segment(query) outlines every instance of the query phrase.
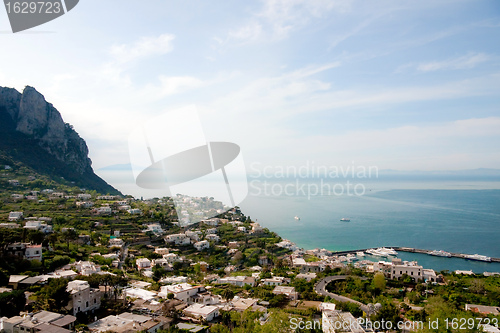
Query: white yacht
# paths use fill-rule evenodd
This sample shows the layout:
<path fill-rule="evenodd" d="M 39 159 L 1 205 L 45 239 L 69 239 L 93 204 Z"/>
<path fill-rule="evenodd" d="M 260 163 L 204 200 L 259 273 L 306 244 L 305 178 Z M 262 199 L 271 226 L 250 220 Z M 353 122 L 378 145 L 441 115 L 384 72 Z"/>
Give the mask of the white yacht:
<path fill-rule="evenodd" d="M 448 258 L 452 256 L 451 253 L 441 250 L 435 250 L 428 253 L 431 254 L 429 255 L 444 257 L 448 257 Z"/>
<path fill-rule="evenodd" d="M 365 257 L 365 253 L 363 251 L 359 251 L 355 253 L 357 254 L 356 255 L 359 257 Z"/>
<path fill-rule="evenodd" d="M 480 261 L 491 262 L 491 257 L 484 256 L 484 255 L 475 254 L 473 255 L 464 255 L 464 257 L 465 259 L 474 260 Z"/>

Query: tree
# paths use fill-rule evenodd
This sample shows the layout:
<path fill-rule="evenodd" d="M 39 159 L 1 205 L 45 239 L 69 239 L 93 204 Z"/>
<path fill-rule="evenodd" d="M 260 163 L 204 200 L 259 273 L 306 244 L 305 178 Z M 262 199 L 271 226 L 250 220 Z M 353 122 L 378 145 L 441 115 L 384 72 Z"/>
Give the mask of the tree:
<path fill-rule="evenodd" d="M 54 250 L 55 250 L 55 246 L 59 238 L 59 234 L 54 232 L 54 233 L 49 234 L 47 237 L 48 242 L 49 242 Z"/>
<path fill-rule="evenodd" d="M 222 293 L 222 297 L 227 301 L 232 300 L 234 298 L 234 294 L 233 290 L 232 290 L 228 288 L 229 289 L 225 289 Z"/>
<path fill-rule="evenodd" d="M 58 312 L 67 305 L 70 299 L 70 295 L 67 290 L 68 280 L 63 278 L 59 278 L 55 279 L 49 279 L 49 281 L 37 294 L 37 307 L 46 310 L 51 311 Z"/>
<path fill-rule="evenodd" d="M 14 316 L 19 315 L 19 312 L 23 310 L 26 302 L 26 298 L 24 292 L 20 290 L 15 290 L 11 292 L 0 293 L 0 317 L 10 317 Z"/>
<path fill-rule="evenodd" d="M 373 280 L 373 287 L 381 291 L 384 291 L 386 287 L 386 282 L 384 274 L 380 272 L 376 273 Z"/>
<path fill-rule="evenodd" d="M 78 237 L 78 235 L 74 229 L 70 228 L 67 228 L 62 234 L 63 239 L 65 239 L 67 244 L 67 249 L 69 253 L 69 245 L 70 241 L 76 240 Z"/>

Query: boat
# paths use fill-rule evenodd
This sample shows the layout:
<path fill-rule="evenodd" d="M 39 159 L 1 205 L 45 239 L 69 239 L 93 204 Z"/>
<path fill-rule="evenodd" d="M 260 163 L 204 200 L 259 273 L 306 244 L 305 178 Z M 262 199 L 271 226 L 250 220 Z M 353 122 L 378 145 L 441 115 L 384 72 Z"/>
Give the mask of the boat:
<path fill-rule="evenodd" d="M 365 255 L 366 254 L 362 251 L 358 251 L 357 253 L 356 251 L 356 255 L 360 257 L 364 257 Z"/>
<path fill-rule="evenodd" d="M 451 253 L 441 250 L 435 250 L 428 253 L 431 254 L 429 255 L 444 257 L 448 257 L 448 258 L 452 256 Z"/>
<path fill-rule="evenodd" d="M 299 219 L 300 221 L 300 217 L 296 216 L 293 218 L 298 221 Z"/>
<path fill-rule="evenodd" d="M 383 253 L 386 253 L 388 255 L 394 255 L 394 256 L 398 254 L 394 249 L 390 248 L 387 248 L 383 247 L 378 249 L 377 250 Z"/>
<path fill-rule="evenodd" d="M 370 249 L 365 252 L 369 254 L 370 254 L 370 255 L 382 257 L 387 257 L 388 255 L 388 254 L 381 251 L 378 250 L 380 249 Z"/>
<path fill-rule="evenodd" d="M 471 255 L 467 255 L 467 254 L 463 256 L 465 259 L 474 260 L 480 261 L 491 262 L 491 257 L 489 257 L 482 255 L 477 254 Z"/>
<path fill-rule="evenodd" d="M 350 222 L 350 219 L 348 218 L 341 218 L 340 221 L 345 222 Z"/>

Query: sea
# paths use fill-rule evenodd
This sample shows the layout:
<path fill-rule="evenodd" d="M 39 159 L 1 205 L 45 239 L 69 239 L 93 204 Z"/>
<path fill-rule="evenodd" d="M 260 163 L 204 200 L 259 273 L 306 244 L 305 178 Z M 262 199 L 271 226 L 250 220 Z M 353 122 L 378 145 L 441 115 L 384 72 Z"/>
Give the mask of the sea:
<path fill-rule="evenodd" d="M 307 180 L 302 191 L 285 190 L 287 184 L 295 184 L 295 189 L 304 184 L 289 180 L 265 181 L 253 179 L 249 196 L 239 205 L 244 213 L 265 227 L 305 249 L 323 248 L 333 251 L 364 249 L 375 247 L 408 247 L 429 250 L 442 250 L 455 253 L 478 254 L 500 258 L 500 183 L 495 180 L 471 180 L 457 179 L 437 180 L 428 178 L 393 180 L 389 179 L 363 184 L 365 190 L 351 193 L 322 193 L 309 184 L 322 185 L 317 181 Z M 500 272 L 500 263 L 490 263 L 454 258 L 437 257 L 424 254 L 399 252 L 398 257 L 403 260 L 416 261 L 424 267 L 440 271 L 471 270 L 476 273 L 491 272 Z M 375 261 L 381 259 L 367 255 L 366 259 Z M 341 218 L 348 218 L 351 222 L 342 222 Z"/>
<path fill-rule="evenodd" d="M 249 192 L 245 200 L 238 204 L 244 214 L 286 239 L 305 249 L 324 248 L 333 251 L 355 250 L 376 247 L 408 247 L 429 250 L 442 250 L 455 253 L 478 254 L 500 258 L 500 171 L 496 170 L 493 174 L 481 172 L 474 174 L 381 174 L 374 179 L 350 179 L 276 178 L 256 178 L 248 176 Z M 500 272 L 500 263 L 479 262 L 457 258 L 446 258 L 414 253 L 399 252 L 398 257 L 403 260 L 416 261 L 424 267 L 440 271 L 471 270 L 476 273 L 491 272 Z M 138 190 L 128 165 L 97 170 L 98 174 L 122 192 L 139 198 L 143 196 L 143 190 Z M 376 261 L 381 258 L 366 256 L 370 260 Z M 341 222 L 341 218 L 348 218 L 351 222 Z M 161 195 L 144 194 L 145 198 Z"/>

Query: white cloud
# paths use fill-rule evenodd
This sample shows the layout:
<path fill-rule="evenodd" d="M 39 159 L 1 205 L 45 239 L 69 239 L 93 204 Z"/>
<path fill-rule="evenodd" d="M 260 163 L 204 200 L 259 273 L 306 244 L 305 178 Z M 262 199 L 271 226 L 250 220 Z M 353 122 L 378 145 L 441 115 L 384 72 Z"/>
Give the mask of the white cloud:
<path fill-rule="evenodd" d="M 226 38 L 214 38 L 220 44 L 231 43 L 244 44 L 261 40 L 279 40 L 289 37 L 290 33 L 305 26 L 315 19 L 321 18 L 327 13 L 333 10 L 340 12 L 345 12 L 350 10 L 350 0 L 269 0 L 263 1 L 263 5 L 260 11 L 254 14 L 242 25 L 229 31 Z"/>
<path fill-rule="evenodd" d="M 419 64 L 417 67 L 417 70 L 427 72 L 442 70 L 449 70 L 468 69 L 473 68 L 477 65 L 484 62 L 489 60 L 491 56 L 481 53 L 470 53 L 460 57 L 448 59 L 443 61 L 437 61 Z"/>
<path fill-rule="evenodd" d="M 180 76 L 170 77 L 162 75 L 159 77 L 160 85 L 147 85 L 144 91 L 144 95 L 156 99 L 180 93 L 193 89 L 201 87 L 204 83 L 202 80 L 195 77 L 187 76 Z"/>
<path fill-rule="evenodd" d="M 113 45 L 110 49 L 110 53 L 117 62 L 124 63 L 147 57 L 157 55 L 162 55 L 170 52 L 173 48 L 172 41 L 174 40 L 175 36 L 171 34 L 163 34 L 156 37 L 144 37 L 132 44 L 125 44 Z"/>

